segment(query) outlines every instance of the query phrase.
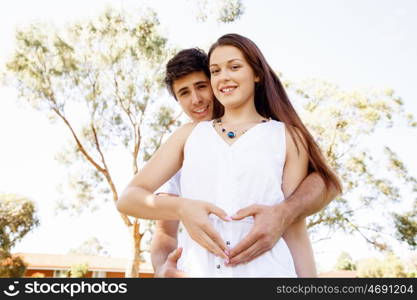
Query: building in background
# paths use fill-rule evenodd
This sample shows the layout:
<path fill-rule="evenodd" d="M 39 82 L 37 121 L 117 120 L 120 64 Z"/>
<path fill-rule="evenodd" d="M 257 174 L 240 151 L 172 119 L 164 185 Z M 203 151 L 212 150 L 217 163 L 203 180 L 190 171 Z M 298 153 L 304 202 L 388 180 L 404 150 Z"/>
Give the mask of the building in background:
<path fill-rule="evenodd" d="M 121 258 L 115 258 L 100 256 L 79 255 L 71 254 L 55 254 L 33 253 L 16 253 L 15 255 L 20 257 L 27 263 L 27 268 L 24 277 L 68 277 L 68 271 L 72 266 L 84 264 L 88 265 L 88 271 L 85 277 L 90 278 L 124 278 L 127 259 Z M 147 278 L 155 276 L 152 266 L 148 263 L 142 263 L 140 266 L 139 277 Z"/>

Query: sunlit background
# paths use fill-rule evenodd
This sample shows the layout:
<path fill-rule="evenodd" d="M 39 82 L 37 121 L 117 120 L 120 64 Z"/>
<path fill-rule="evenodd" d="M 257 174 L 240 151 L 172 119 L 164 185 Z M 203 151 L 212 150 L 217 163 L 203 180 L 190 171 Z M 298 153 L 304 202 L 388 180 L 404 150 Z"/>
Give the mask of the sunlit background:
<path fill-rule="evenodd" d="M 417 1 L 411 0 L 394 1 L 384 0 L 345 1 L 319 0 L 242 1 L 245 11 L 238 20 L 230 24 L 219 23 L 209 15 L 205 22 L 197 21 L 198 8 L 197 1 L 181 0 L 171 1 L 83 0 L 62 1 L 44 0 L 31 1 L 16 0 L 0 2 L 0 62 L 2 66 L 9 58 L 14 49 L 14 34 L 16 28 L 38 21 L 64 26 L 69 23 L 96 17 L 109 7 L 128 12 L 149 7 L 154 9 L 161 24 L 161 31 L 171 45 L 178 48 L 199 47 L 205 50 L 224 33 L 235 32 L 249 37 L 258 45 L 273 68 L 281 73 L 286 79 L 294 81 L 313 78 L 331 82 L 348 91 L 365 88 L 392 89 L 403 100 L 405 110 L 417 116 L 417 31 Z M 66 169 L 53 158 L 70 139 L 69 131 L 59 122 L 52 124 L 45 115 L 35 111 L 17 98 L 17 93 L 12 87 L 0 86 L 0 192 L 15 193 L 28 197 L 36 203 L 41 225 L 32 231 L 12 250 L 16 252 L 66 253 L 92 237 L 96 237 L 108 254 L 114 257 L 127 257 L 130 250 L 128 232 L 111 202 L 106 203 L 93 213 L 86 212 L 76 216 L 63 212 L 55 213 L 56 202 L 62 196 L 56 188 L 67 179 Z M 327 239 L 313 244 L 320 271 L 332 269 L 339 254 L 343 251 L 348 252 L 354 260 L 382 255 L 360 236 L 338 233 Z M 417 139 L 416 130 L 400 124 L 388 130 L 377 131 L 367 142 L 371 148 L 377 149 L 389 141 L 389 145 L 403 161 L 411 175 L 417 176 Z M 118 176 L 115 180 L 121 190 L 131 176 L 130 169 L 126 171 L 126 162 L 121 159 L 120 165 L 113 166 Z M 393 250 L 401 257 L 408 257 L 413 252 L 404 244 L 392 239 Z M 169 98 L 164 92 L 161 97 Z"/>

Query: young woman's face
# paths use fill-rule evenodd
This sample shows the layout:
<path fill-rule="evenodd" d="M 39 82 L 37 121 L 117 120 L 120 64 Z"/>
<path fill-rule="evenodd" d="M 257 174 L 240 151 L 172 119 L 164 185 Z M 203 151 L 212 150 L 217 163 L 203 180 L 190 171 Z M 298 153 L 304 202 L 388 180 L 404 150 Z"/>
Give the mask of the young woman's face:
<path fill-rule="evenodd" d="M 219 46 L 212 51 L 209 64 L 211 76 L 211 83 L 214 94 L 219 101 L 227 108 L 236 108 L 249 102 L 254 100 L 255 82 L 257 82 L 258 78 L 249 64 L 244 57 L 242 52 L 237 48 L 233 46 Z"/>

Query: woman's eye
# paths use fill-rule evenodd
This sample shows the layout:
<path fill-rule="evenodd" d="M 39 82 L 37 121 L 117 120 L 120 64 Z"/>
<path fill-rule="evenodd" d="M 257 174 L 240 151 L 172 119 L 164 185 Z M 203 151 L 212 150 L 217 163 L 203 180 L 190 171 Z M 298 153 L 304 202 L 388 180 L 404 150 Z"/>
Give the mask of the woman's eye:
<path fill-rule="evenodd" d="M 218 73 L 219 70 L 211 70 L 211 74 L 215 74 Z"/>
<path fill-rule="evenodd" d="M 232 68 L 234 70 L 238 69 L 240 66 L 238 65 L 233 65 Z"/>

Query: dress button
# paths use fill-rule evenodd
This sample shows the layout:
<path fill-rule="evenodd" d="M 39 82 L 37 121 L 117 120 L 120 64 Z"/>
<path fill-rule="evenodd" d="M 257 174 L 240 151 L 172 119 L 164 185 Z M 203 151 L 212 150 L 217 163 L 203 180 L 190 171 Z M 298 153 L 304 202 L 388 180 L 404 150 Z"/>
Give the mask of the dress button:
<path fill-rule="evenodd" d="M 218 270 L 219 269 L 222 267 L 219 265 L 216 266 Z"/>
<path fill-rule="evenodd" d="M 230 246 L 228 245 L 230 245 L 230 241 L 226 241 L 226 245 Z"/>

